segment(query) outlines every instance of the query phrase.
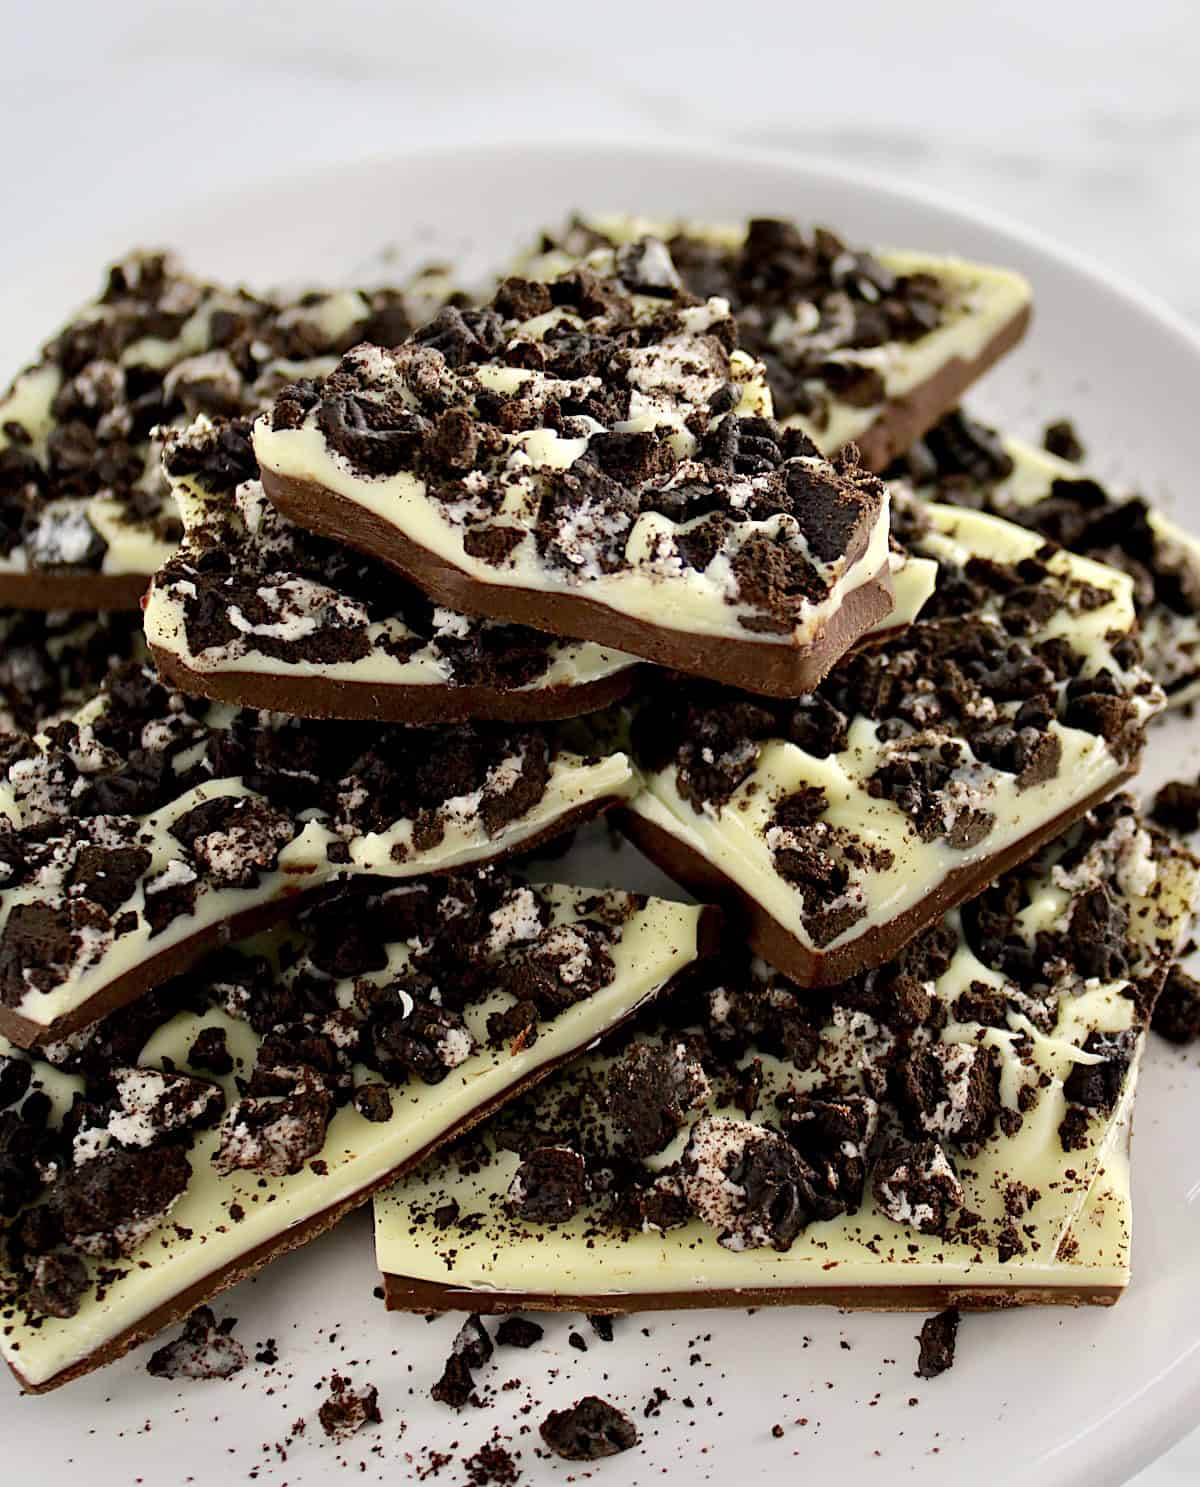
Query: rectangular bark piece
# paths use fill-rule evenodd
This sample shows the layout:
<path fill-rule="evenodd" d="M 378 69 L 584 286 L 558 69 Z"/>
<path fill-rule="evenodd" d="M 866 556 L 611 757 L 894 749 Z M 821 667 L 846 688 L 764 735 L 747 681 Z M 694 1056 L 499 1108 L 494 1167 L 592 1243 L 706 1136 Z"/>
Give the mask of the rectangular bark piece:
<path fill-rule="evenodd" d="M 756 951 L 802 984 L 828 986 L 893 956 L 914 934 L 1038 847 L 1129 777 L 1137 766 L 1146 723 L 1165 702 L 1140 658 L 1130 580 L 1116 570 L 1044 545 L 1037 535 L 988 515 L 899 499 L 894 520 L 910 554 L 938 562 L 937 587 L 909 629 L 844 660 L 811 698 L 774 703 L 692 683 L 650 693 L 635 714 L 631 740 L 644 785 L 621 818 L 625 830 L 654 861 L 695 892 L 737 908 Z"/>
<path fill-rule="evenodd" d="M 347 890 L 288 929 L 223 954 L 56 1053 L 56 1064 L 4 1047 L 7 1092 L 23 1067 L 27 1088 L 50 1096 L 51 1125 L 28 1132 L 40 1158 L 54 1150 L 57 1169 L 43 1182 L 28 1157 L 5 1170 L 5 1203 L 26 1199 L 9 1228 L 0 1283 L 3 1308 L 0 1350 L 24 1388 L 49 1390 L 107 1362 L 276 1256 L 316 1235 L 451 1136 L 473 1125 L 647 1004 L 715 948 L 713 911 L 615 892 L 542 885 L 531 887 L 488 871 L 383 888 Z M 58 1124 L 86 1083 L 89 1100 Z"/>
<path fill-rule="evenodd" d="M 589 642 L 563 640 L 523 626 L 500 624 L 436 606 L 387 566 L 290 523 L 264 498 L 247 422 L 202 419 L 168 441 L 163 460 L 185 527 L 181 551 L 154 577 L 145 605 L 146 632 L 161 674 L 191 694 L 303 716 L 423 723 L 496 720 L 530 722 L 578 716 L 622 698 L 633 684 L 637 659 Z"/>
<path fill-rule="evenodd" d="M 307 721 L 185 697 L 164 687 L 151 670 L 133 663 L 112 673 L 102 694 L 76 717 L 35 738 L 11 736 L 0 753 L 0 805 L 8 822 L 0 889 L 0 1032 L 25 1047 L 62 1039 L 190 966 L 207 950 L 291 916 L 299 895 L 309 897 L 341 878 L 368 875 L 408 879 L 531 850 L 601 812 L 633 789 L 632 767 L 622 754 L 582 758 L 547 733 L 513 725 L 471 725 L 429 730 L 393 724 Z"/>
<path fill-rule="evenodd" d="M 914 489 L 923 498 L 985 511 L 1018 523 L 1071 550 L 1121 568 L 1130 574 L 1147 666 L 1175 708 L 1200 695 L 1200 542 L 1137 494 L 1116 493 L 1074 463 L 995 431 L 958 409 L 945 417 L 889 471 L 900 487 Z"/>
<path fill-rule="evenodd" d="M 447 309 L 400 348 L 358 347 L 320 387 L 297 383 L 255 424 L 254 441 L 266 494 L 292 522 L 390 564 L 447 608 L 593 642 L 680 669 L 778 696 L 810 691 L 839 656 L 891 610 L 886 506 L 879 483 L 848 455 L 828 463 L 800 430 L 782 431 L 774 422 L 761 368 L 735 346 L 736 330 L 725 301 L 684 293 L 661 243 L 645 243 L 659 274 L 654 285 L 609 248 L 541 280 L 506 279 L 490 305 L 477 310 Z"/>
<path fill-rule="evenodd" d="M 791 221 L 763 218 L 736 225 L 651 221 L 643 218 L 605 217 L 574 220 L 562 234 L 543 237 L 555 245 L 521 260 L 520 271 L 546 275 L 568 257 L 614 244 L 630 255 L 647 233 L 666 241 L 684 285 L 698 295 L 723 295 L 737 315 L 741 348 L 765 363 L 777 418 L 807 434 L 828 455 L 855 443 L 865 467 L 881 472 L 961 398 L 961 394 L 1022 339 L 1031 318 L 1031 286 L 1017 273 L 941 255 L 855 248 L 825 227 L 808 231 Z"/>
<path fill-rule="evenodd" d="M 100 294 L 44 345 L 39 356 L 0 396 L 0 605 L 44 609 L 135 610 L 152 574 L 174 551 L 181 531 L 160 466 L 156 428 L 189 421 L 199 413 L 246 414 L 269 405 L 279 387 L 293 378 L 324 375 L 346 349 L 363 339 L 399 340 L 452 295 L 447 279 L 436 272 L 418 276 L 402 290 L 316 290 L 289 295 L 267 294 L 200 280 L 163 252 L 136 251 L 108 267 Z"/>
<path fill-rule="evenodd" d="M 1127 1139 L 1139 1060 L 1155 996 L 1188 931 L 1197 863 L 1144 824 L 1124 797 L 1096 809 L 1040 855 L 925 932 L 888 966 L 861 975 L 819 997 L 763 966 L 730 956 L 707 985 L 672 999 L 540 1091 L 535 1118 L 517 1102 L 479 1132 L 376 1199 L 376 1250 L 392 1308 L 457 1307 L 483 1312 L 543 1308 L 606 1312 L 670 1307 L 823 1304 L 884 1310 L 1113 1301 L 1129 1278 L 1129 1210 Z M 566 1158 L 579 1162 L 572 1203 L 564 1203 Z"/>

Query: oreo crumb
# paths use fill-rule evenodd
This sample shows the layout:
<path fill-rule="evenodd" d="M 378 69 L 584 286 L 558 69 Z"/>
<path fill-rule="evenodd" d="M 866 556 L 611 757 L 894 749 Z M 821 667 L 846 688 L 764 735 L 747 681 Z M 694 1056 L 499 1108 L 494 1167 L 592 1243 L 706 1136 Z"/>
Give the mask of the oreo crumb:
<path fill-rule="evenodd" d="M 960 1315 L 956 1308 L 950 1308 L 928 1319 L 923 1323 L 919 1337 L 919 1354 L 916 1376 L 927 1379 L 937 1377 L 953 1366 Z"/>
<path fill-rule="evenodd" d="M 637 1430 L 630 1418 L 603 1399 L 593 1396 L 587 1396 L 568 1409 L 550 1412 L 539 1428 L 543 1441 L 557 1455 L 566 1460 L 595 1460 L 621 1453 L 635 1446 L 639 1439 Z"/>

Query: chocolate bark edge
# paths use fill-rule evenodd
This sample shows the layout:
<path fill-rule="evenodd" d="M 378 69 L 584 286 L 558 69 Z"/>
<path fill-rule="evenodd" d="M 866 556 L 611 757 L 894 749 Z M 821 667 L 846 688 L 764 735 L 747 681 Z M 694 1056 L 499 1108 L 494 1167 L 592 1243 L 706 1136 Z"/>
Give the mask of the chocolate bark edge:
<path fill-rule="evenodd" d="M 384 1272 L 383 1279 L 385 1302 L 388 1311 L 468 1311 L 488 1315 L 528 1311 L 628 1314 L 647 1311 L 774 1306 L 832 1306 L 844 1310 L 891 1312 L 922 1312 L 954 1306 L 962 1310 L 996 1310 L 1043 1304 L 1112 1306 L 1125 1293 L 1124 1285 L 1004 1286 L 951 1283 L 908 1287 L 883 1285 L 792 1287 L 754 1287 L 634 1293 L 520 1293 L 462 1287 Z"/>
<path fill-rule="evenodd" d="M 107 984 L 75 1009 L 43 1025 L 0 1005 L 0 1033 L 20 1048 L 31 1050 L 68 1037 L 197 964 L 208 952 L 285 921 L 316 898 L 354 878 L 373 876 L 365 872 L 344 873 L 309 887 L 300 886 L 305 872 L 296 872 L 297 884 L 288 884 L 278 897 L 208 926 L 151 957 Z M 431 868 L 412 877 L 436 877 L 467 868 L 498 864 L 513 856 L 526 854 L 613 808 L 621 797 L 607 796 L 580 803 L 528 837 L 524 837 L 492 855 L 444 868 Z M 403 881 L 384 877 L 383 882 Z"/>
<path fill-rule="evenodd" d="M 111 574 L 44 569 L 20 572 L 0 570 L 0 607 L 46 611 L 71 610 L 105 612 L 138 610 L 152 577 L 152 573 Z"/>
<path fill-rule="evenodd" d="M 241 1280 L 251 1276 L 274 1259 L 297 1248 L 333 1227 L 341 1218 L 414 1169 L 438 1149 L 494 1115 L 501 1107 L 540 1083 L 589 1047 L 595 1036 L 587 1032 L 580 1042 L 545 1062 L 477 1108 L 382 1175 L 330 1207 L 254 1247 L 236 1261 L 211 1273 L 150 1312 L 98 1349 L 45 1380 L 33 1384 L 20 1371 L 19 1358 L 6 1357 L 7 1366 L 25 1393 L 48 1393 L 119 1358 Z M 703 972 L 706 962 L 719 953 L 721 938 L 721 911 L 706 906 L 696 924 L 696 957 L 655 989 L 649 992 L 604 1030 L 606 1036 L 635 1018 L 650 1002 L 672 993 Z"/>
<path fill-rule="evenodd" d="M 636 665 L 584 683 L 514 689 L 452 684 L 377 684 L 341 678 L 319 678 L 243 670 L 202 671 L 191 668 L 172 651 L 150 645 L 159 676 L 185 694 L 312 719 L 332 719 L 424 724 L 493 721 L 523 723 L 564 720 L 599 710 L 626 697 L 635 685 Z"/>
<path fill-rule="evenodd" d="M 850 647 L 892 611 L 893 598 L 889 563 L 851 592 L 829 618 L 820 636 L 807 646 L 667 630 L 633 619 L 590 597 L 482 582 L 400 533 L 394 526 L 354 501 L 314 482 L 262 469 L 263 490 L 286 519 L 322 537 L 345 544 L 392 567 L 443 607 L 572 638 L 585 639 L 650 660 L 657 664 L 769 696 L 793 697 L 812 691 Z"/>
<path fill-rule="evenodd" d="M 1030 857 L 1098 803 L 1108 798 L 1137 773 L 1139 763 L 1136 759 L 1103 785 L 999 852 L 951 870 L 926 897 L 887 923 L 870 927 L 854 939 L 828 951 L 815 952 L 806 947 L 757 900 L 707 858 L 658 825 L 625 806 L 613 816 L 618 828 L 656 865 L 695 896 L 719 904 L 746 929 L 752 949 L 776 969 L 803 987 L 818 988 L 838 985 L 861 972 L 888 962 L 926 926 L 978 893 L 992 881 Z"/>
<path fill-rule="evenodd" d="M 956 406 L 968 388 L 1022 340 L 1032 320 L 1032 305 L 1027 303 L 991 337 L 979 354 L 970 360 L 954 357 L 945 363 L 929 378 L 904 394 L 888 400 L 876 420 L 855 439 L 863 466 L 874 473 L 881 472 L 926 433 L 945 412 Z"/>

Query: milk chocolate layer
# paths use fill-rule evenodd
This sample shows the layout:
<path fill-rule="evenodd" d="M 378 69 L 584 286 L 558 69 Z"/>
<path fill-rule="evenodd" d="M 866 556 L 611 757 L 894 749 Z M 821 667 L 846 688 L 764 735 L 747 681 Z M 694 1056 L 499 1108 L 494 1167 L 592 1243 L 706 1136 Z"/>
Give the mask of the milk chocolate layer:
<path fill-rule="evenodd" d="M 803 647 L 754 641 L 723 635 L 691 635 L 633 619 L 585 596 L 476 582 L 458 568 L 410 540 L 371 511 L 329 489 L 263 469 L 263 487 L 275 505 L 290 520 L 332 540 L 344 542 L 390 565 L 445 607 L 554 633 L 582 633 L 604 646 L 642 656 L 657 664 L 769 696 L 791 697 L 813 690 L 852 644 L 888 616 L 892 603 L 890 571 L 886 565 L 870 580 L 851 591 L 812 646 Z"/>
<path fill-rule="evenodd" d="M 1006 1310 L 1030 1305 L 1111 1306 L 1124 1294 L 1124 1286 L 1093 1286 L 999 1287 L 950 1284 L 943 1286 L 879 1286 L 716 1289 L 702 1292 L 671 1292 L 572 1294 L 567 1296 L 533 1292 L 522 1294 L 456 1288 L 451 1285 L 385 1273 L 383 1280 L 387 1309 L 408 1312 L 460 1310 L 492 1315 L 529 1311 L 628 1314 L 669 1310 L 779 1306 L 831 1306 L 842 1310 L 884 1312 L 931 1312 L 949 1307 L 977 1311 Z"/>
<path fill-rule="evenodd" d="M 244 706 L 254 697 L 257 706 L 295 716 L 319 719 L 347 719 L 418 724 L 469 722 L 480 718 L 522 723 L 568 719 L 601 709 L 625 697 L 635 685 L 635 667 L 581 684 L 504 691 L 485 686 L 381 685 L 330 678 L 318 680 L 260 671 L 196 671 L 166 649 L 150 647 L 161 676 L 184 692 Z"/>
<path fill-rule="evenodd" d="M 150 573 L 112 574 L 70 570 L 59 572 L 52 570 L 17 572 L 0 569 L 0 606 L 51 611 L 66 609 L 83 609 L 99 611 L 137 611 L 150 579 Z"/>

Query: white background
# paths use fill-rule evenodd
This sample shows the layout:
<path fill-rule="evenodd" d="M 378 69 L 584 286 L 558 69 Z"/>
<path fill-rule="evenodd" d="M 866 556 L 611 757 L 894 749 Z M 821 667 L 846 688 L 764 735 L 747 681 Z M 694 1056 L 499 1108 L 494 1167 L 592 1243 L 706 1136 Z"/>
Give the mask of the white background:
<path fill-rule="evenodd" d="M 73 253 L 72 243 L 110 235 L 154 206 L 324 162 L 446 142 L 604 134 L 705 137 L 793 151 L 933 187 L 1031 224 L 1129 277 L 1200 321 L 1200 0 L 986 0 L 844 0 L 840 3 L 618 0 L 582 3 L 365 0 L 210 0 L 203 6 L 158 0 L 0 0 L 0 270 Z M 1200 1435 L 1137 1479 L 1137 1487 L 1172 1487 L 1200 1479 Z M 380 209 L 401 222 L 409 204 L 392 201 Z M 2 345 L 0 360 L 12 364 L 27 350 Z"/>

